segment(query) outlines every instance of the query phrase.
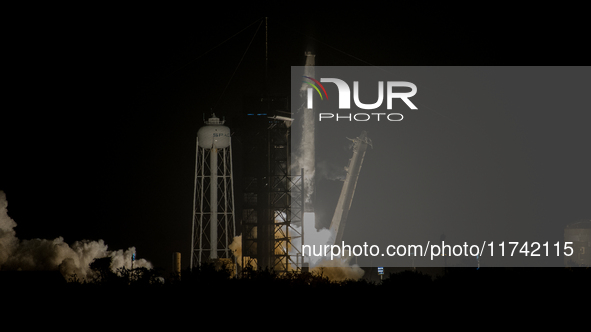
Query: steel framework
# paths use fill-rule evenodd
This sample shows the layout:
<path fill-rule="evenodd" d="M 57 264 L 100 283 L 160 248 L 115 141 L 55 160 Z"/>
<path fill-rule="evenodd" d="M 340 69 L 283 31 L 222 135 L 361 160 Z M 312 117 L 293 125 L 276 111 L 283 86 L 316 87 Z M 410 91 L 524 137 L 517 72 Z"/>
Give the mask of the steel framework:
<path fill-rule="evenodd" d="M 242 215 L 242 267 L 249 267 L 253 269 L 269 269 L 279 274 L 301 271 L 302 265 L 301 245 L 293 245 L 292 241 L 303 243 L 304 182 L 303 177 L 303 168 L 300 175 L 291 175 L 291 138 L 290 121 L 285 118 L 270 117 L 268 113 L 263 117 L 252 117 L 256 123 L 251 130 L 256 132 L 248 135 L 251 148 L 247 151 L 248 158 L 247 162 L 252 166 L 246 168 L 244 180 Z M 250 270 L 243 268 L 243 274 Z"/>

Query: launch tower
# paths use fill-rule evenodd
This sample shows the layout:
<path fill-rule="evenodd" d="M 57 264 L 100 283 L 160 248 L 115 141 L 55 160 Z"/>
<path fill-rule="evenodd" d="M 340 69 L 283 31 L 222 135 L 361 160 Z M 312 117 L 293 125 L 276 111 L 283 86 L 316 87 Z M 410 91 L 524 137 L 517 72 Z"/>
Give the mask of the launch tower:
<path fill-rule="evenodd" d="M 239 136 L 244 155 L 242 165 L 242 185 L 240 189 L 241 209 L 240 215 L 242 234 L 242 267 L 257 269 L 270 269 L 280 274 L 301 269 L 301 248 L 293 245 L 292 241 L 302 241 L 303 235 L 302 223 L 304 200 L 303 170 L 292 175 L 291 166 L 291 122 L 288 98 L 283 96 L 245 97 L 244 102 L 245 113 L 242 122 L 242 131 Z"/>

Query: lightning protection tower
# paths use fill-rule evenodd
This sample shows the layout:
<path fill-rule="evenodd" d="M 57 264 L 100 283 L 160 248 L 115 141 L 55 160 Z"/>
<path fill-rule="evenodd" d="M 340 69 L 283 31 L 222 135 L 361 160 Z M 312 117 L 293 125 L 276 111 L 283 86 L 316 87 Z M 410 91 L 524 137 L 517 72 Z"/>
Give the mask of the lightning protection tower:
<path fill-rule="evenodd" d="M 217 265 L 228 264 L 233 261 L 231 251 L 229 247 L 235 235 L 234 202 L 232 167 L 231 136 L 229 127 L 224 126 L 223 122 L 212 113 L 212 117 L 205 121 L 205 125 L 199 129 L 197 136 L 196 161 L 194 191 L 192 232 L 192 247 L 190 269 L 205 262 L 213 263 Z"/>

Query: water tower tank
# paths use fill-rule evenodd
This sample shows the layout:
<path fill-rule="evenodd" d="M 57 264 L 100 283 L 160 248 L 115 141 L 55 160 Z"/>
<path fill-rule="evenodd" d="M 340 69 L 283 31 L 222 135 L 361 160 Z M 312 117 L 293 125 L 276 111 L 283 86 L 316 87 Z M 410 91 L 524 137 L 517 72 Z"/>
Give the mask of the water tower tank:
<path fill-rule="evenodd" d="M 224 121 L 222 121 L 213 114 L 205 123 L 206 125 L 200 128 L 198 132 L 198 141 L 199 147 L 206 149 L 211 149 L 215 143 L 215 148 L 227 148 L 230 144 L 230 129 L 223 125 Z"/>

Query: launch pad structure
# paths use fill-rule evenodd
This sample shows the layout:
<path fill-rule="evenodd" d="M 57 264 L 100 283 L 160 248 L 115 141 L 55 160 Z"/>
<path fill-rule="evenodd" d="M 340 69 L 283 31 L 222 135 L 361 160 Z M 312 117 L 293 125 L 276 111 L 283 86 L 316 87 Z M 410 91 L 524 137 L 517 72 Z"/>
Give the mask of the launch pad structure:
<path fill-rule="evenodd" d="M 296 174 L 292 174 L 291 165 L 291 119 L 285 116 L 289 113 L 289 98 L 285 96 L 269 96 L 262 98 L 245 98 L 244 103 L 245 114 L 241 139 L 244 147 L 243 176 L 241 225 L 242 229 L 242 255 L 241 264 L 243 275 L 253 270 L 268 269 L 279 274 L 290 272 L 300 272 L 304 263 L 300 245 L 292 245 L 292 241 L 303 243 L 304 190 L 303 169 Z"/>
<path fill-rule="evenodd" d="M 268 269 L 279 274 L 301 271 L 303 264 L 301 249 L 303 243 L 304 187 L 304 169 L 292 176 L 291 165 L 291 119 L 285 116 L 289 105 L 287 97 L 258 97 L 245 100 L 246 112 L 241 119 L 241 125 L 238 134 L 242 158 L 240 179 L 242 184 L 237 191 L 238 210 L 234 212 L 234 186 L 230 129 L 221 121 L 213 115 L 198 132 L 194 192 L 191 261 L 190 270 L 205 263 L 214 263 L 217 268 L 233 266 L 242 276 L 250 271 Z M 235 215 L 238 217 L 242 235 L 241 255 L 236 255 L 229 247 L 236 237 Z M 299 245 L 292 245 L 292 241 L 297 241 Z"/>
<path fill-rule="evenodd" d="M 239 266 L 243 273 L 253 270 L 268 269 L 280 274 L 301 271 L 303 264 L 301 249 L 304 239 L 304 168 L 292 176 L 291 171 L 291 117 L 289 97 L 269 95 L 266 90 L 263 97 L 246 98 L 240 125 L 242 132 L 237 135 L 246 151 L 241 151 L 242 160 L 241 185 L 238 194 L 238 214 L 242 234 L 241 253 L 233 255 L 230 246 L 236 235 L 234 208 L 234 184 L 232 174 L 232 149 L 223 149 L 222 164 L 217 164 L 218 157 L 215 133 L 206 128 L 219 123 L 206 122 L 206 126 L 199 130 L 204 133 L 198 139 L 192 228 L 191 269 L 205 262 L 215 263 L 232 258 L 237 271 Z M 267 35 L 265 35 L 265 78 L 267 71 Z M 223 187 L 218 186 L 218 170 L 222 173 Z M 231 134 L 227 129 L 227 146 L 230 147 Z M 292 245 L 293 240 L 299 242 L 296 246 Z M 225 168 L 229 161 L 229 171 Z M 213 146 L 208 143 L 213 139 Z M 207 145 L 201 144 L 206 139 Z"/>
<path fill-rule="evenodd" d="M 265 87 L 264 96 L 245 98 L 239 126 L 232 124 L 238 131 L 233 133 L 214 114 L 198 132 L 196 154 L 190 270 L 205 263 L 213 263 L 218 268 L 233 266 L 233 270 L 244 276 L 248 271 L 267 269 L 280 274 L 305 270 L 302 248 L 304 244 L 304 213 L 313 213 L 313 203 L 311 197 L 306 197 L 305 185 L 309 187 L 310 194 L 314 192 L 315 154 L 314 141 L 315 122 L 312 108 L 302 113 L 302 127 L 306 128 L 301 144 L 307 148 L 300 150 L 298 165 L 302 169 L 292 171 L 291 158 L 291 135 L 292 115 L 289 96 L 272 96 Z M 347 176 L 330 226 L 337 241 L 341 239 L 367 145 L 372 145 L 364 131 L 354 142 L 354 154 L 347 170 Z M 237 155 L 242 157 L 239 174 L 239 185 L 235 187 L 234 171 L 232 161 L 232 137 L 234 133 L 242 150 Z M 308 51 L 306 56 L 304 77 L 314 78 L 315 55 Z M 267 82 L 268 61 L 267 22 L 265 17 L 265 82 Z M 308 90 L 307 85 L 301 84 L 300 97 Z M 239 245 L 237 234 L 242 235 Z M 235 198 L 238 203 L 235 212 Z"/>
<path fill-rule="evenodd" d="M 218 268 L 229 268 L 243 276 L 255 270 L 269 270 L 278 274 L 304 271 L 306 266 L 302 252 L 304 241 L 304 212 L 313 212 L 313 203 L 306 198 L 307 185 L 313 193 L 314 163 L 314 113 L 311 109 L 304 113 L 302 124 L 312 137 L 303 135 L 302 145 L 311 147 L 305 150 L 306 155 L 297 157 L 308 161 L 299 165 L 310 169 L 292 170 L 291 141 L 292 122 L 289 97 L 285 96 L 244 97 L 243 108 L 234 134 L 214 114 L 198 132 L 195 175 L 190 270 L 205 263 L 213 263 Z M 330 227 L 333 244 L 341 241 L 345 225 L 367 146 L 373 144 L 363 131 L 353 142 L 353 155 L 347 169 L 347 174 Z M 234 171 L 232 161 L 232 137 L 237 138 L 240 159 L 238 184 L 235 189 Z M 306 75 L 314 76 L 314 54 L 306 52 Z M 237 243 L 236 234 L 242 234 L 241 243 Z"/>
<path fill-rule="evenodd" d="M 241 144 L 243 148 L 242 185 L 239 190 L 240 202 L 238 212 L 242 234 L 241 255 L 235 255 L 229 247 L 236 235 L 231 138 L 230 129 L 221 121 L 213 115 L 198 132 L 197 147 L 192 238 L 191 269 L 205 262 L 214 263 L 218 268 L 232 266 L 243 275 L 250 271 L 268 269 L 279 274 L 302 271 L 304 264 L 301 248 L 304 243 L 304 220 L 305 204 L 304 169 L 294 176 L 291 167 L 291 119 L 281 115 L 279 110 L 265 113 L 251 113 L 253 108 L 260 112 L 263 107 L 262 103 L 284 105 L 286 98 L 269 97 L 265 98 L 254 98 L 246 102 L 247 112 L 242 120 Z M 353 155 L 345 169 L 347 173 L 331 223 L 332 244 L 341 242 L 366 150 L 372 143 L 364 130 L 359 137 L 352 139 Z M 293 245 L 294 240 L 299 244 Z"/>

